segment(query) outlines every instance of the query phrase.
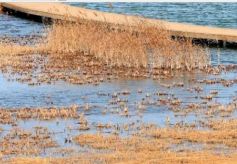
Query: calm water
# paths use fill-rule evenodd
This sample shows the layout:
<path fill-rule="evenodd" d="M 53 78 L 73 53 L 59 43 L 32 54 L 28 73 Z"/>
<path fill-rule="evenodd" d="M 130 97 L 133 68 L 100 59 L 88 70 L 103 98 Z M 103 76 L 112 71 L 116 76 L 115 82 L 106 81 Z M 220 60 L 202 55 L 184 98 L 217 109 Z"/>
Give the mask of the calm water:
<path fill-rule="evenodd" d="M 26 36 L 37 33 L 36 34 L 40 33 L 43 29 L 43 27 L 41 23 L 39 23 L 23 19 L 17 18 L 13 16 L 2 14 L 0 14 L 0 37 L 3 36 Z"/>
<path fill-rule="evenodd" d="M 110 3 L 112 4 L 106 3 L 70 3 L 73 5 L 93 9 L 104 11 L 133 15 L 137 15 L 152 18 L 157 18 L 177 22 L 183 22 L 201 25 L 205 25 L 222 27 L 237 28 L 237 3 Z"/>

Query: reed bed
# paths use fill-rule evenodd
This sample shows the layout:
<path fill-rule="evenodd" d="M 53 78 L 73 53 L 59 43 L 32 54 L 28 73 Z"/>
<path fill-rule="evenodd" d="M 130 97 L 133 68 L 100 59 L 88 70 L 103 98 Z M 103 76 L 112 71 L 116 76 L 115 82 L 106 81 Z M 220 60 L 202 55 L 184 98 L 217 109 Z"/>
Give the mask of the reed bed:
<path fill-rule="evenodd" d="M 35 49 L 31 47 L 27 46 L 23 46 L 15 44 L 9 43 L 10 42 L 6 43 L 0 42 L 0 46 L 1 52 L 0 50 L 0 55 L 10 55 L 10 56 L 25 54 L 30 54 L 35 52 Z"/>
<path fill-rule="evenodd" d="M 103 23 L 81 20 L 75 23 L 55 22 L 48 34 L 47 47 L 48 51 L 56 53 L 75 53 L 82 52 L 86 55 L 90 55 L 102 61 L 106 65 L 110 67 L 141 68 L 147 68 L 178 69 L 190 70 L 198 68 L 198 69 L 202 69 L 209 65 L 209 56 L 203 48 L 192 44 L 191 40 L 177 40 L 179 41 L 172 40 L 170 33 L 161 25 L 158 27 L 150 27 L 146 26 L 146 22 L 141 22 L 137 27 L 127 26 L 129 27 L 118 26 Z"/>
<path fill-rule="evenodd" d="M 123 77 L 136 78 L 145 78 L 152 77 L 153 79 L 166 78 L 172 76 L 176 72 L 189 71 L 199 69 L 205 72 L 214 72 L 211 66 L 209 66 L 209 55 L 203 48 L 192 44 L 191 40 L 173 40 L 169 32 L 162 25 L 155 27 L 146 26 L 146 22 L 140 22 L 138 27 L 114 25 L 90 21 L 78 20 L 78 22 L 71 23 L 67 22 L 55 21 L 53 25 L 46 29 L 47 36 L 45 37 L 34 39 L 34 37 L 24 38 L 14 42 L 10 39 L 5 38 L 0 40 L 0 46 L 1 50 L 0 55 L 1 60 L 0 64 L 0 68 L 3 73 L 6 73 L 10 80 L 16 80 L 21 82 L 25 82 L 31 85 L 38 85 L 42 83 L 53 83 L 60 80 L 66 81 L 75 84 L 85 84 L 92 83 L 96 85 L 102 82 Z M 218 68 L 219 74 L 221 72 Z"/>
<path fill-rule="evenodd" d="M 79 20 L 75 23 L 55 21 L 53 25 L 48 30 L 48 35 L 45 40 L 35 45 L 30 47 L 26 45 L 22 46 L 15 44 L 0 42 L 1 54 L 5 54 L 10 55 L 39 53 L 42 54 L 76 54 L 83 53 L 84 56 L 88 55 L 93 59 L 97 59 L 101 61 L 103 65 L 113 69 L 120 68 L 132 68 L 141 69 L 145 68 L 154 69 L 156 68 L 161 69 L 181 69 L 185 70 L 200 69 L 206 68 L 209 64 L 209 57 L 207 52 L 201 47 L 192 44 L 191 40 L 173 40 L 169 32 L 161 25 L 158 27 L 150 27 L 146 26 L 146 22 L 142 22 L 136 27 L 129 26 L 125 27 L 117 25 L 111 25 L 107 23 L 102 23 L 91 21 Z"/>

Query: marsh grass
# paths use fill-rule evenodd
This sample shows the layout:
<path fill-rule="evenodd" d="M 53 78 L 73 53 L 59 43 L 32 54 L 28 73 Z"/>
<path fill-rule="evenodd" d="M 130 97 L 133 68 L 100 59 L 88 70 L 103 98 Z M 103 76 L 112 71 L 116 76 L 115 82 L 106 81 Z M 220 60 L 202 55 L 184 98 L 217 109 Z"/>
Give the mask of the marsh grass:
<path fill-rule="evenodd" d="M 186 70 L 201 69 L 206 68 L 209 64 L 209 55 L 203 48 L 192 44 L 192 41 L 187 39 L 179 40 L 173 40 L 169 32 L 161 24 L 159 27 L 151 26 L 147 26 L 146 22 L 139 22 L 137 27 L 129 26 L 113 25 L 106 23 L 102 23 L 93 21 L 79 20 L 77 22 L 71 23 L 69 22 L 55 21 L 51 27 L 46 30 L 48 34 L 45 40 L 43 40 L 39 43 L 33 46 L 21 46 L 16 44 L 0 42 L 0 46 L 1 50 L 0 55 L 13 55 L 37 53 L 44 54 L 69 54 L 89 56 L 94 61 L 100 61 L 102 65 L 114 69 L 118 68 L 155 69 L 179 69 Z"/>
<path fill-rule="evenodd" d="M 75 53 L 82 52 L 86 55 L 90 55 L 102 61 L 106 65 L 110 67 L 141 68 L 149 68 L 176 69 L 191 70 L 196 68 L 201 69 L 205 68 L 209 63 L 209 57 L 207 52 L 202 48 L 192 44 L 191 40 L 187 40 L 183 39 L 178 41 L 172 40 L 170 33 L 161 25 L 157 27 L 146 26 L 146 22 L 140 22 L 137 27 L 128 26 L 112 25 L 105 23 L 103 23 L 81 20 L 75 23 L 55 22 L 48 34 L 47 47 L 47 51 L 59 53 Z"/>
<path fill-rule="evenodd" d="M 96 85 L 104 81 L 120 78 L 151 78 L 155 79 L 164 78 L 168 78 L 177 72 L 190 71 L 198 69 L 205 71 L 209 70 L 209 55 L 203 48 L 192 44 L 191 40 L 184 39 L 180 40 L 173 40 L 170 35 L 170 32 L 165 29 L 161 24 L 160 27 L 148 26 L 147 22 L 141 21 L 136 27 L 132 26 L 124 26 L 85 20 L 80 19 L 76 22 L 70 22 L 56 21 L 50 26 L 45 26 L 45 32 L 46 36 L 42 34 L 42 38 L 32 37 L 18 40 L 5 38 L 0 39 L 0 58 L 1 56 L 0 67 L 1 71 L 6 74 L 9 80 L 15 80 L 33 85 L 38 85 L 42 83 L 53 83 L 60 80 L 66 81 L 75 84 L 85 84 L 92 83 Z"/>
<path fill-rule="evenodd" d="M 56 143 L 52 138 L 47 128 L 40 127 L 36 127 L 34 131 L 32 132 L 16 128 L 15 129 L 11 129 L 11 131 L 0 140 L 1 146 L 0 150 L 2 154 L 9 155 L 17 154 L 26 155 L 34 155 L 39 154 L 43 152 L 45 148 L 56 147 L 58 147 Z"/>
<path fill-rule="evenodd" d="M 16 45 L 18 44 L 6 43 L 0 42 L 0 55 L 17 55 L 33 53 L 35 49 L 32 47 L 26 46 Z"/>

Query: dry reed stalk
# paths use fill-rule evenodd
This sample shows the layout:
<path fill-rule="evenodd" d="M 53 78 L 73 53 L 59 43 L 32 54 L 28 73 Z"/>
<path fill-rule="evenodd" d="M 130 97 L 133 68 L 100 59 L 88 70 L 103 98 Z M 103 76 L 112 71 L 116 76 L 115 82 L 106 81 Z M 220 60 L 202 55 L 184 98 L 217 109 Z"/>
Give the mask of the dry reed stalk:
<path fill-rule="evenodd" d="M 122 67 L 146 67 L 147 63 L 147 57 L 143 48 L 142 42 L 136 37 L 127 32 L 123 31 L 119 32 L 117 29 L 113 29 L 108 25 L 95 22 L 90 22 L 66 23 L 62 22 L 58 22 L 53 25 L 52 29 L 49 33 L 48 38 L 48 42 L 47 46 L 48 50 L 53 52 L 60 53 L 75 53 L 82 52 L 86 55 L 91 55 L 103 61 L 107 66 Z"/>
<path fill-rule="evenodd" d="M 50 120 L 58 118 L 65 118 L 63 119 L 70 118 L 75 118 L 73 119 L 79 118 L 79 114 L 77 113 L 78 107 L 79 106 L 73 105 L 69 107 L 53 108 L 55 107 L 45 108 L 27 108 L 9 109 L 1 109 L 0 107 L 0 123 L 3 124 L 12 124 L 16 123 L 13 121 L 22 120 L 34 119 L 43 120 Z M 1 133 L 1 128 L 0 131 Z"/>
<path fill-rule="evenodd" d="M 184 141 L 201 143 L 212 144 L 221 144 L 225 145 L 229 147 L 237 147 L 236 136 L 237 138 L 237 133 L 236 131 L 231 129 L 225 130 L 208 131 L 200 130 L 179 129 L 172 128 L 168 128 L 164 129 L 161 129 L 153 130 L 150 132 L 151 136 L 152 136 L 159 139 L 173 139 L 176 141 Z"/>
<path fill-rule="evenodd" d="M 170 34 L 162 25 L 155 27 L 147 26 L 146 22 L 139 22 L 138 27 L 114 25 L 92 21 L 78 20 L 76 23 L 56 21 L 48 30 L 48 35 L 45 40 L 37 41 L 37 44 L 31 46 L 15 44 L 9 41 L 0 41 L 1 57 L 0 67 L 2 72 L 25 75 L 18 80 L 22 82 L 27 82 L 33 85 L 44 82 L 49 83 L 59 80 L 64 80 L 76 84 L 92 83 L 97 84 L 107 79 L 111 79 L 111 75 L 115 76 L 134 77 L 149 77 L 153 75 L 167 76 L 172 70 L 179 69 L 185 70 L 202 69 L 206 68 L 209 64 L 209 57 L 203 48 L 193 45 L 191 41 L 187 40 L 176 41 L 171 39 Z M 34 73 L 40 68 L 41 72 L 37 74 Z M 37 78 L 34 81 L 33 77 Z"/>
<path fill-rule="evenodd" d="M 235 164 L 237 160 L 237 156 L 232 156 L 228 157 L 221 155 L 215 155 L 208 152 L 197 152 L 179 153 L 179 154 L 171 152 L 163 153 L 165 152 L 151 152 L 147 151 L 141 152 L 133 152 L 129 151 L 131 152 L 117 152 L 113 153 L 109 152 L 105 153 L 95 153 L 85 154 L 85 153 L 79 156 L 68 157 L 62 158 L 54 158 L 50 157 L 40 158 L 27 157 L 29 158 L 24 157 L 20 157 L 8 160 L 9 163 L 20 164 L 25 164 L 25 163 L 29 164 L 34 163 L 39 164 L 43 163 L 45 164 L 56 163 L 60 163 L 64 164 L 69 163 L 69 164 L 74 163 L 81 163 L 85 164 L 98 163 L 127 163 L 131 164 L 136 163 L 163 163 L 167 164 L 180 163 L 199 163 L 203 164 L 208 163 L 213 163 L 214 160 L 216 164 L 221 164 L 226 163 L 231 164 Z"/>
<path fill-rule="evenodd" d="M 1 43 L 0 41 L 0 55 L 13 55 L 28 54 L 33 53 L 35 52 L 35 48 L 34 47 L 26 46 L 22 46 L 14 44 L 8 43 Z"/>
<path fill-rule="evenodd" d="M 172 140 L 163 140 L 156 138 L 144 138 L 140 136 L 125 138 L 119 137 L 103 136 L 99 134 L 86 134 L 84 135 L 80 135 L 74 138 L 75 142 L 83 146 L 88 145 L 88 146 L 98 150 L 95 154 L 89 157 L 94 162 L 99 159 L 104 162 L 111 163 L 125 162 L 138 163 L 150 162 L 152 161 L 156 163 L 207 163 L 215 159 L 217 163 L 219 162 L 221 163 L 225 159 L 229 161 L 232 160 L 236 161 L 236 154 L 226 156 L 213 154 L 211 152 L 203 150 L 204 151 L 184 151 L 184 153 L 181 152 L 167 151 L 167 147 Z M 105 151 L 108 153 L 104 154 L 99 150 L 101 149 L 106 149 L 111 151 Z M 86 160 L 85 155 L 81 158 Z"/>
<path fill-rule="evenodd" d="M 79 20 L 79 21 L 75 23 L 55 22 L 50 31 L 48 36 L 47 51 L 59 53 L 73 53 L 82 52 L 85 54 L 91 55 L 103 61 L 107 66 L 114 67 L 132 67 L 139 68 L 141 67 L 146 68 L 152 64 L 154 68 L 163 68 L 191 70 L 197 68 L 202 69 L 209 65 L 209 55 L 200 47 L 193 45 L 191 41 L 187 40 L 179 41 L 175 41 L 171 39 L 170 34 L 162 25 L 159 27 L 147 27 L 143 21 L 136 27 L 129 27 L 116 26 L 104 23 L 104 24 L 96 22 Z"/>

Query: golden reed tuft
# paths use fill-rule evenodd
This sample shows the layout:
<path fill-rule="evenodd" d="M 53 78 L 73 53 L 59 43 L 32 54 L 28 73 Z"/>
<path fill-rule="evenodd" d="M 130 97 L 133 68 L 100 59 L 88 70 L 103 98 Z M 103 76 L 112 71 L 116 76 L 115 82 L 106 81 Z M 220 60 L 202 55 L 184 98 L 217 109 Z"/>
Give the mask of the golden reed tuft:
<path fill-rule="evenodd" d="M 0 42 L 1 54 L 13 55 L 25 53 L 26 54 L 38 53 L 43 54 L 43 53 L 50 54 L 66 54 L 70 53 L 75 54 L 83 54 L 101 61 L 106 66 L 113 68 L 127 68 L 176 69 L 188 70 L 197 69 L 205 69 L 209 64 L 209 54 L 201 47 L 192 44 L 192 40 L 173 40 L 171 37 L 170 32 L 165 29 L 165 27 L 151 27 L 146 26 L 146 22 L 140 22 L 138 26 L 135 27 L 131 26 L 111 25 L 111 24 L 92 21 L 80 20 L 73 23 L 60 21 L 56 21 L 50 27 L 47 32 L 48 34 L 46 40 L 42 41 L 41 43 L 34 46 L 20 46 L 15 44 Z"/>
<path fill-rule="evenodd" d="M 209 55 L 203 48 L 192 44 L 191 40 L 184 40 L 176 41 L 172 39 L 170 33 L 162 25 L 159 27 L 147 27 L 144 22 L 139 23 L 138 27 L 113 25 L 91 21 L 80 20 L 76 23 L 55 22 L 48 34 L 47 47 L 47 51 L 59 53 L 73 53 L 82 52 L 87 55 L 91 55 L 102 61 L 107 65 L 113 67 L 123 67 L 148 68 L 146 67 L 159 68 L 182 69 L 189 70 L 197 68 L 202 69 L 206 67 L 209 63 Z"/>

